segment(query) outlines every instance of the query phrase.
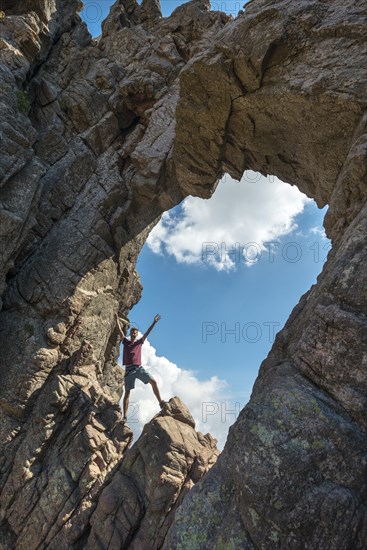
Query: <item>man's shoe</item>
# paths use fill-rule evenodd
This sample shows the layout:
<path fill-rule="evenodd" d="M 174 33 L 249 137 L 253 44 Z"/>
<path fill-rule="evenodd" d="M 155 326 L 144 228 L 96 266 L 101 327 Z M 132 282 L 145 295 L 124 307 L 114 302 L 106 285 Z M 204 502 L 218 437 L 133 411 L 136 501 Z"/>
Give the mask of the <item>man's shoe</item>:
<path fill-rule="evenodd" d="M 122 419 L 122 422 L 125 424 L 127 422 L 127 418 L 125 415 Z"/>
<path fill-rule="evenodd" d="M 159 404 L 161 408 L 165 407 L 163 406 L 167 404 L 167 401 L 162 400 Z"/>

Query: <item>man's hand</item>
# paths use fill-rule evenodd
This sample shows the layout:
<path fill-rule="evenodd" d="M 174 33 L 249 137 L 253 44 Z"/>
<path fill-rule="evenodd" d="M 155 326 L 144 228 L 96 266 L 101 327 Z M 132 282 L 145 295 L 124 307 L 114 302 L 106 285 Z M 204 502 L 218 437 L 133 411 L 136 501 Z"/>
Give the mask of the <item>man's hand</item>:
<path fill-rule="evenodd" d="M 143 343 L 155 325 L 160 319 L 161 318 L 159 314 L 155 315 L 154 320 L 150 327 L 148 329 L 143 335 L 142 338 Z"/>
<path fill-rule="evenodd" d="M 125 337 L 124 327 L 125 323 L 121 321 L 116 311 L 114 315 L 114 316 L 116 320 L 118 330 L 122 339 L 122 341 Z M 122 322 L 122 326 L 121 324 Z"/>
<path fill-rule="evenodd" d="M 119 324 L 122 324 L 122 326 L 128 326 L 129 323 L 128 323 L 126 319 L 119 317 L 118 313 L 115 312 L 114 316 L 116 320 Z"/>

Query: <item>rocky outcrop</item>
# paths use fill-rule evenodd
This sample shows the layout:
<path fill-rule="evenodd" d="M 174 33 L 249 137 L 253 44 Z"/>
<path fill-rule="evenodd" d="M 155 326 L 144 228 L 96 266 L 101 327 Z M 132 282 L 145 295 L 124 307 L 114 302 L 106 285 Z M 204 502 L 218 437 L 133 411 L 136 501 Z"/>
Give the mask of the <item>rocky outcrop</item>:
<path fill-rule="evenodd" d="M 219 453 L 216 447 L 216 441 L 208 434 L 204 436 L 200 433 L 195 432 L 195 422 L 184 404 L 176 397 L 170 401 L 158 415 L 145 427 L 141 436 L 137 442 L 125 455 L 124 459 L 109 485 L 104 489 L 99 499 L 97 507 L 90 520 L 91 530 L 85 547 L 91 549 L 101 547 L 114 549 L 127 548 L 136 549 L 147 548 L 156 549 L 161 547 L 176 510 L 187 493 L 203 476 L 215 462 Z"/>
<path fill-rule="evenodd" d="M 33 548 L 58 547 L 98 547 L 107 547 L 108 532 L 116 545 L 145 543 L 148 535 L 157 547 L 196 548 L 220 547 L 267 548 L 364 548 L 366 539 L 366 354 L 367 350 L 366 265 L 367 132 L 366 127 L 366 10 L 364 0 L 328 1 L 251 0 L 236 19 L 210 9 L 208 1 L 194 0 L 177 8 L 169 18 L 162 18 L 158 1 L 119 0 L 114 5 L 98 40 L 92 40 L 76 12 L 81 8 L 78 1 L 7 1 L 0 24 L 2 95 L 0 106 L 2 130 L 0 206 L 1 248 L 0 292 L 2 299 L 0 318 L 1 496 L 1 539 L 6 548 L 23 547 L 31 528 Z M 142 293 L 134 263 L 149 232 L 161 214 L 190 194 L 209 198 L 224 171 L 239 178 L 247 168 L 275 175 L 297 186 L 320 205 L 330 204 L 324 225 L 334 245 L 317 283 L 299 302 L 263 364 L 250 401 L 233 428 L 218 463 L 181 503 L 167 477 L 160 505 L 145 480 L 137 489 L 129 476 L 143 462 L 145 441 L 152 446 L 149 434 L 123 459 L 132 434 L 119 423 L 117 404 L 122 392 L 122 375 L 117 363 L 117 336 L 112 315 L 116 309 L 126 315 Z M 200 448 L 205 456 L 212 444 L 184 431 L 189 453 L 182 471 L 196 482 L 191 461 Z M 115 497 L 121 488 L 131 496 L 132 508 L 128 510 Z M 110 514 L 110 531 L 104 531 L 100 523 Z M 158 452 L 159 461 L 171 468 L 169 460 Z M 168 420 L 154 420 L 157 431 Z"/>
<path fill-rule="evenodd" d="M 260 548 L 364 548 L 367 540 L 367 489 L 366 485 L 367 447 L 365 410 L 367 405 L 366 356 L 367 352 L 366 251 L 367 142 L 365 77 L 358 68 L 366 61 L 366 12 L 361 2 L 352 2 L 336 9 L 323 3 L 252 2 L 247 9 L 248 15 L 228 24 L 222 32 L 220 44 L 193 63 L 181 88 L 184 104 L 180 114 L 186 123 L 176 125 L 185 131 L 197 116 L 189 87 L 196 74 L 206 79 L 199 91 L 201 102 L 209 89 L 211 103 L 222 106 L 229 92 L 214 86 L 214 82 L 228 82 L 225 59 L 233 59 L 240 96 L 227 104 L 227 118 L 217 119 L 216 137 L 222 130 L 225 142 L 213 145 L 213 158 L 197 155 L 200 169 L 211 177 L 215 159 L 224 159 L 226 168 L 235 178 L 247 167 L 278 175 L 314 198 L 320 206 L 330 203 L 324 226 L 333 242 L 333 248 L 315 286 L 301 298 L 261 368 L 250 401 L 230 431 L 226 446 L 215 467 L 185 500 L 166 539 L 164 548 L 219 548 L 223 547 Z M 208 122 L 213 113 L 204 109 L 202 126 L 205 136 L 196 140 L 192 151 L 208 145 L 213 127 Z M 190 142 L 182 136 L 182 177 L 190 171 Z M 255 36 L 272 36 L 273 43 L 253 40 Z M 230 511 L 223 518 L 222 509 Z"/>
<path fill-rule="evenodd" d="M 169 189 L 161 171 L 173 137 L 174 82 L 185 62 L 175 46 L 175 35 L 187 57 L 198 39 L 224 25 L 228 18 L 195 4 L 180 12 L 183 25 L 169 30 L 169 21 L 162 21 L 162 30 L 148 31 L 157 19 L 157 3 L 117 2 L 104 26 L 101 40 L 93 41 L 77 13 L 79 1 L 65 2 L 6 2 L 0 24 L 2 61 L 0 68 L 3 84 L 0 107 L 2 116 L 2 176 L 0 192 L 1 251 L 0 284 L 1 303 L 0 364 L 1 453 L 0 458 L 1 548 L 68 548 L 85 544 L 90 518 L 103 488 L 121 462 L 133 435 L 120 421 L 119 403 L 123 386 L 122 369 L 117 365 L 118 340 L 113 318 L 116 309 L 123 315 L 140 299 L 141 287 L 135 268 L 136 259 L 151 227 L 165 208 L 184 198 L 179 189 Z M 198 474 L 188 458 L 204 445 L 188 433 L 186 490 Z M 193 19 L 202 13 L 202 17 L 192 30 Z"/>
<path fill-rule="evenodd" d="M 82 547 L 94 549 L 99 547 L 120 548 L 125 546 L 159 548 L 171 523 L 174 511 L 184 496 L 215 462 L 219 452 L 213 437 L 195 432 L 195 423 L 185 405 L 177 398 L 172 399 L 156 417 L 146 426 L 140 438 L 131 449 L 126 450 L 132 439 L 132 431 L 121 422 L 121 411 L 99 403 L 91 410 L 94 395 L 88 395 L 83 387 L 64 376 L 47 391 L 48 401 L 37 404 L 27 430 L 27 434 L 17 453 L 17 461 L 14 465 L 2 492 L 2 506 L 7 515 L 3 529 L 2 548 L 48 548 L 52 549 Z"/>
<path fill-rule="evenodd" d="M 59 375 L 45 385 L 44 391 L 34 403 L 30 417 L 22 427 L 21 434 L 9 433 L 5 443 L 6 457 L 1 495 L 2 527 L 1 548 L 69 548 L 83 534 L 96 501 L 109 475 L 119 463 L 132 439 L 132 431 L 121 423 L 121 412 L 118 406 L 114 408 L 107 402 L 96 400 L 104 394 L 102 388 L 97 396 L 93 386 L 87 387 L 83 376 L 78 383 L 78 376 Z"/>

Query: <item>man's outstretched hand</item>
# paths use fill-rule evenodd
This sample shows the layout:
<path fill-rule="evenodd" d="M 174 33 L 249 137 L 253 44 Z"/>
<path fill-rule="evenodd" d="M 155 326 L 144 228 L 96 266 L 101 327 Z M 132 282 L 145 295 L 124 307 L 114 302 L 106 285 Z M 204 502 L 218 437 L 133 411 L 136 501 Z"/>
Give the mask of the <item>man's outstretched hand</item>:
<path fill-rule="evenodd" d="M 120 332 L 124 332 L 128 327 L 129 326 L 128 322 L 124 319 L 121 319 L 118 314 L 119 313 L 115 312 L 114 315 L 117 326 Z"/>
<path fill-rule="evenodd" d="M 147 337 L 150 333 L 152 329 L 153 329 L 155 325 L 160 319 L 161 318 L 159 314 L 155 315 L 154 320 L 150 327 L 148 329 L 143 335 L 142 339 L 143 343 Z"/>

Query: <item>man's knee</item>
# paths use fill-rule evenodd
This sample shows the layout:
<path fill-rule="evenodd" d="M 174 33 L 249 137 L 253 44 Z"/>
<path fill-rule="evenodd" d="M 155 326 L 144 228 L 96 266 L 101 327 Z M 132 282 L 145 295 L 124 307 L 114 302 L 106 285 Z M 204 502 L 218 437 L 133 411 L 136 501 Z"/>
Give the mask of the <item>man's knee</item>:
<path fill-rule="evenodd" d="M 124 396 L 124 400 L 125 399 L 129 398 L 130 392 L 132 390 L 125 390 Z"/>
<path fill-rule="evenodd" d="M 157 386 L 157 383 L 155 379 L 150 379 L 149 382 L 152 386 Z"/>

